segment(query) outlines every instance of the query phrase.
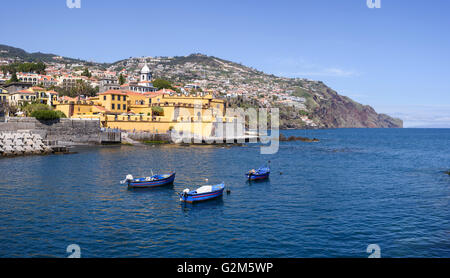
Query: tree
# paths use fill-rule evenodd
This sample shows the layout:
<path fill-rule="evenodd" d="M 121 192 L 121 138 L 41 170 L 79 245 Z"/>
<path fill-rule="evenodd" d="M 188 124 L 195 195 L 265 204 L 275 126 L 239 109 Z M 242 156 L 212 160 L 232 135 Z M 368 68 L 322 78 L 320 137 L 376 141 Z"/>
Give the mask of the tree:
<path fill-rule="evenodd" d="M 25 103 L 21 108 L 21 112 L 22 110 L 25 114 L 27 116 L 31 115 L 33 112 L 38 111 L 44 111 L 51 110 L 51 107 L 45 104 L 37 103 L 30 103 L 32 104 Z"/>
<path fill-rule="evenodd" d="M 43 62 L 40 62 L 36 63 L 15 63 L 8 65 L 0 67 L 2 71 L 11 73 L 18 72 L 32 72 L 42 74 L 46 74 L 46 66 Z"/>
<path fill-rule="evenodd" d="M 19 82 L 19 78 L 18 80 L 16 72 L 13 72 L 11 79 L 7 81 L 8 84 L 14 82 Z"/>
<path fill-rule="evenodd" d="M 0 107 L 0 111 L 2 111 L 3 112 L 5 116 L 10 116 L 10 115 L 14 116 L 18 111 L 18 106 L 12 105 L 8 103 L 2 103 L 2 105 Z"/>
<path fill-rule="evenodd" d="M 154 116 L 163 116 L 164 114 L 164 109 L 161 107 L 157 106 L 153 106 L 152 108 L 152 112 Z"/>
<path fill-rule="evenodd" d="M 87 96 L 94 96 L 99 92 L 99 88 L 98 86 L 94 88 L 89 84 L 85 82 L 82 80 L 77 80 L 75 84 L 75 86 L 71 87 L 61 88 L 63 87 L 55 87 L 54 90 L 58 92 L 60 96 L 64 96 L 75 97 L 82 95 Z"/>
<path fill-rule="evenodd" d="M 171 83 L 169 81 L 162 79 L 155 79 L 152 83 L 154 84 L 152 85 L 160 90 L 163 89 L 173 89 Z"/>
<path fill-rule="evenodd" d="M 119 84 L 122 85 L 126 82 L 126 81 L 123 75 L 121 74 L 120 73 L 119 80 Z"/>
<path fill-rule="evenodd" d="M 63 112 L 55 110 L 39 110 L 31 113 L 31 117 L 33 117 L 37 119 L 38 120 L 42 120 L 46 121 L 51 120 L 56 120 L 62 118 L 66 118 L 66 116 Z"/>
<path fill-rule="evenodd" d="M 81 75 L 83 76 L 90 77 L 88 78 L 92 77 L 92 74 L 90 73 L 88 68 L 85 68 L 85 69 Z"/>

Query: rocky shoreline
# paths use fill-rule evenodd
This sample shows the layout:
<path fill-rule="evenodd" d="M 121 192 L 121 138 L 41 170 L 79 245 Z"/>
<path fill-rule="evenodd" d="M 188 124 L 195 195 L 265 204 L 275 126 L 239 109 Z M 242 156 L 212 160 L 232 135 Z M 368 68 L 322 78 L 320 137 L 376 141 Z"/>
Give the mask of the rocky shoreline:
<path fill-rule="evenodd" d="M 320 140 L 316 138 L 310 139 L 312 138 L 297 136 L 293 136 L 287 137 L 282 134 L 280 134 L 279 139 L 279 141 L 283 141 L 285 142 L 290 141 L 294 141 L 311 142 L 319 142 Z"/>

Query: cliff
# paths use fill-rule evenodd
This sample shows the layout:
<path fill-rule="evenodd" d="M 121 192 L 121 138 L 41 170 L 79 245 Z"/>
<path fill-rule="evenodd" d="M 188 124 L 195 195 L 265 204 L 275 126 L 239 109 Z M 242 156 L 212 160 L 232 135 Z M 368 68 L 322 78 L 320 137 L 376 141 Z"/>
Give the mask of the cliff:
<path fill-rule="evenodd" d="M 294 78 L 280 77 L 260 71 L 240 64 L 215 57 L 201 54 L 192 54 L 187 56 L 131 58 L 108 64 L 95 63 L 68 58 L 56 59 L 54 54 L 28 53 L 21 49 L 0 45 L 0 57 L 9 57 L 19 61 L 40 60 L 50 63 L 84 64 L 90 68 L 105 69 L 112 71 L 126 70 L 128 74 L 138 74 L 145 62 L 151 68 L 154 78 L 160 78 L 169 80 L 177 84 L 198 83 L 203 88 L 219 92 L 219 96 L 240 107 L 280 107 L 281 128 L 308 128 L 312 127 L 327 128 L 398 128 L 403 127 L 403 121 L 384 114 L 378 114 L 372 107 L 360 104 L 345 96 L 340 95 L 320 81 L 315 81 L 302 78 Z M 286 102 L 286 94 L 291 99 Z M 237 95 L 242 99 L 237 101 Z M 279 93 L 285 98 L 281 99 Z"/>

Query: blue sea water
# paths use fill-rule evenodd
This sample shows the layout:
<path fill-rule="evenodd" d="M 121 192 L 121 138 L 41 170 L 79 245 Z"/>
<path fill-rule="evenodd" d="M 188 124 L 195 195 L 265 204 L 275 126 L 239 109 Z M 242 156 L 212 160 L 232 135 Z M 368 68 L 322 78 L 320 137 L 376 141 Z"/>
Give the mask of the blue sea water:
<path fill-rule="evenodd" d="M 379 244 L 382 257 L 450 257 L 450 177 L 443 172 L 450 169 L 450 129 L 338 129 L 334 130 L 299 130 L 281 131 L 286 135 L 315 137 L 321 139 L 318 143 L 282 142 L 276 155 L 260 155 L 259 146 L 252 144 L 242 147 L 192 146 L 173 146 L 169 145 L 140 147 L 124 146 L 81 148 L 78 154 L 8 158 L 0 160 L 0 257 L 67 257 L 66 247 L 71 244 L 79 244 L 82 257 L 367 257 L 366 247 L 370 244 Z M 205 184 L 206 177 L 212 183 L 224 182 L 231 187 L 231 193 L 218 200 L 191 205 L 181 204 L 176 193 L 188 187 L 192 189 Z M 127 174 L 150 175 L 150 168 L 156 173 L 176 169 L 177 176 L 173 186 L 144 190 L 129 190 L 118 182 Z M 272 173 L 269 181 L 248 183 L 243 174 L 249 169 L 261 166 L 271 160 Z"/>

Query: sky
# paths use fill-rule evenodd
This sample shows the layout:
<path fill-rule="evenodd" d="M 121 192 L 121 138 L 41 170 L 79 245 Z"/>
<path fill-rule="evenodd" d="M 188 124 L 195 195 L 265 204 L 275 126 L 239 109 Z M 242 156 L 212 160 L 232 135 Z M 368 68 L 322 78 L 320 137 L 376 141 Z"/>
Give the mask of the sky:
<path fill-rule="evenodd" d="M 366 0 L 206 0 L 160 0 L 81 0 L 81 8 L 68 8 L 65 0 L 1 0 L 2 15 L 0 19 L 0 43 L 21 48 L 29 52 L 37 51 L 99 62 L 111 62 L 130 57 L 153 56 L 178 56 L 201 53 L 240 63 L 277 76 L 296 77 L 320 80 L 341 94 L 373 107 L 379 112 L 402 118 L 406 127 L 450 127 L 450 13 L 450 0 L 380 0 L 381 8 L 368 8 Z"/>

